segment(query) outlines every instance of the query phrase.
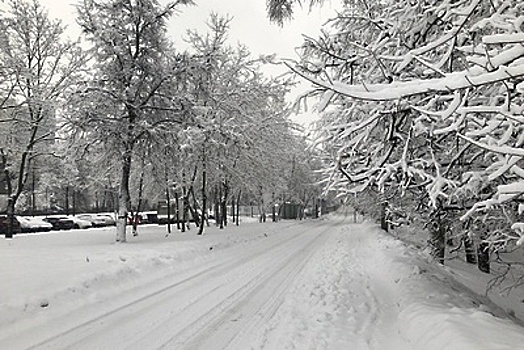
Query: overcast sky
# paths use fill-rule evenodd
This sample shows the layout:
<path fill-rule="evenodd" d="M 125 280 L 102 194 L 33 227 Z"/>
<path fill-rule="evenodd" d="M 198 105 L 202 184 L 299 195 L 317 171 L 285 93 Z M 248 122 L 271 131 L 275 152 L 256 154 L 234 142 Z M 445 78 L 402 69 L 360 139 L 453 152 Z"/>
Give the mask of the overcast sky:
<path fill-rule="evenodd" d="M 203 34 L 208 31 L 205 23 L 212 11 L 221 14 L 228 14 L 233 17 L 230 27 L 229 42 L 232 46 L 239 42 L 245 44 L 254 55 L 275 53 L 280 58 L 297 58 L 293 49 L 301 44 L 302 34 L 317 37 L 321 26 L 326 20 L 334 15 L 339 6 L 340 0 L 329 0 L 321 7 L 314 7 L 310 12 L 308 8 L 297 7 L 294 19 L 285 23 L 283 27 L 270 23 L 267 17 L 266 8 L 266 0 L 195 0 L 197 6 L 180 7 L 181 11 L 171 18 L 169 25 L 169 34 L 176 47 L 182 50 L 186 48 L 183 37 L 188 29 L 195 29 Z M 74 4 L 79 3 L 75 0 L 40 0 L 41 4 L 49 9 L 50 18 L 60 18 L 69 28 L 68 34 L 72 38 L 76 38 L 80 33 L 74 19 L 76 14 Z M 273 68 L 267 72 L 274 74 L 284 72 L 283 68 Z M 301 90 L 305 89 L 308 85 L 302 84 Z M 169 0 L 159 0 L 165 4 Z M 296 90 L 292 98 L 300 92 Z M 309 122 L 310 117 L 304 122 Z"/>

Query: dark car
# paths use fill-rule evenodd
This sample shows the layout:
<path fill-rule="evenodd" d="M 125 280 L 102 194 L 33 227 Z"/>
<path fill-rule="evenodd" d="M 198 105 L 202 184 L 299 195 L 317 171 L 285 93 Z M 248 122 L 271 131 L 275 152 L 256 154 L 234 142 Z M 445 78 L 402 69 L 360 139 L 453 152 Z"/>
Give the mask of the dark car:
<path fill-rule="evenodd" d="M 0 234 L 4 236 L 7 232 L 8 226 L 8 216 L 6 215 L 0 215 Z M 14 216 L 13 221 L 13 234 L 20 233 L 21 233 L 21 226 L 19 221 Z"/>
<path fill-rule="evenodd" d="M 75 225 L 73 220 L 70 219 L 64 216 L 53 216 L 51 217 L 47 217 L 43 219 L 43 220 L 48 222 L 52 224 L 54 230 L 69 230 L 73 229 Z"/>

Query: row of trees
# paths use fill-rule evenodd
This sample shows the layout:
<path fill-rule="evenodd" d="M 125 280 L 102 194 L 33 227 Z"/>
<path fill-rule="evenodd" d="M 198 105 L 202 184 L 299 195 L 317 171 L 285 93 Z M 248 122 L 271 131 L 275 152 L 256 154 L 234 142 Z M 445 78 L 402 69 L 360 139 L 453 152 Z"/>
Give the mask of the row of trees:
<path fill-rule="evenodd" d="M 301 59 L 289 67 L 314 84 L 310 96 L 318 97 L 323 116 L 319 122 L 315 145 L 330 166 L 324 170 L 327 188 L 353 201 L 355 205 L 368 208 L 374 201 L 377 215 L 388 210 L 404 221 L 422 221 L 430 232 L 435 256 L 443 263 L 446 235 L 451 231 L 457 234 L 469 252 L 472 240 L 478 241 L 479 267 L 489 273 L 489 253 L 521 245 L 524 241 L 524 226 L 522 222 L 524 178 L 522 145 L 524 141 L 524 44 L 523 3 L 517 0 L 431 1 L 387 1 L 347 0 L 337 17 L 330 20 L 320 38 L 307 38 L 302 46 Z M 273 18 L 282 19 L 295 1 L 273 2 Z"/>
<path fill-rule="evenodd" d="M 63 40 L 64 28 L 58 21 L 51 21 L 38 1 L 10 0 L 1 21 L 0 88 L 2 98 L 0 108 L 0 166 L 6 186 L 8 216 L 12 218 L 18 201 L 28 190 L 28 182 L 35 181 L 46 186 L 62 181 L 63 187 L 86 198 L 104 192 L 118 195 L 117 241 L 126 242 L 126 225 L 128 213 L 142 211 L 145 201 L 182 199 L 184 215 L 194 215 L 202 233 L 209 202 L 222 209 L 217 217 L 225 218 L 226 203 L 233 199 L 257 203 L 264 211 L 269 191 L 274 200 L 292 200 L 306 205 L 318 192 L 312 170 L 314 160 L 304 151 L 305 142 L 288 118 L 289 110 L 285 100 L 291 81 L 264 77 L 261 67 L 270 61 L 269 57 L 252 57 L 247 48 L 241 45 L 234 47 L 227 45 L 228 19 L 215 14 L 209 19 L 209 34 L 190 32 L 187 37 L 192 49 L 177 53 L 166 34 L 166 24 L 174 12 L 191 1 L 179 0 L 162 7 L 156 0 L 84 0 L 79 4 L 77 21 L 82 29 L 81 43 Z"/>

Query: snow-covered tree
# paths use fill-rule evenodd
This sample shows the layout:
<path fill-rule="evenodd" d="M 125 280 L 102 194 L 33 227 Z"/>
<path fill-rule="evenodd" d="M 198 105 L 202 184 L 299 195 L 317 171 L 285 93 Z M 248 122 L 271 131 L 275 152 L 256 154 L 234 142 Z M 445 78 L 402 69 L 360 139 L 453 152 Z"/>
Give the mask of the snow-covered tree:
<path fill-rule="evenodd" d="M 266 78 L 261 71 L 261 67 L 268 59 L 264 57 L 253 58 L 247 48 L 241 44 L 233 48 L 227 44 L 229 18 L 212 14 L 209 23 L 210 33 L 202 35 L 196 32 L 189 32 L 188 41 L 192 43 L 191 54 L 192 70 L 188 72 L 188 84 L 195 98 L 197 124 L 179 137 L 188 141 L 183 143 L 184 148 L 190 152 L 200 165 L 203 184 L 200 192 L 204 208 L 208 197 L 213 197 L 219 218 L 218 223 L 223 227 L 226 223 L 226 212 L 227 202 L 235 197 L 237 202 L 242 193 L 257 193 L 260 186 L 266 188 L 273 187 L 271 179 L 280 178 L 279 171 L 283 168 L 278 165 L 286 152 L 291 125 L 287 118 L 289 112 L 284 98 L 288 88 L 288 82 L 284 80 Z"/>
<path fill-rule="evenodd" d="M 517 199 L 522 193 L 517 189 L 520 179 L 518 161 L 519 133 L 522 77 L 522 5 L 517 1 L 478 1 L 469 2 L 346 1 L 343 11 L 330 22 L 331 33 L 327 29 L 320 39 L 307 38 L 301 61 L 291 68 L 317 86 L 311 95 L 321 96 L 320 109 L 328 111 L 322 121 L 317 142 L 331 158 L 331 166 L 326 173 L 332 187 L 356 191 L 372 186 L 387 193 L 387 189 L 397 191 L 402 196 L 413 193 L 423 200 L 427 218 L 442 222 L 444 216 L 458 215 L 473 202 L 487 196 L 490 200 L 477 203 L 463 219 L 491 206 Z M 499 185 L 497 193 L 494 198 L 488 190 Z M 506 186 L 508 179 L 513 179 L 514 185 Z M 512 225 L 518 231 L 519 223 Z"/>
<path fill-rule="evenodd" d="M 23 191 L 29 177 L 29 171 L 36 158 L 50 152 L 60 124 L 61 105 L 66 94 L 74 88 L 76 81 L 84 68 L 85 56 L 77 44 L 64 39 L 64 26 L 58 21 L 54 21 L 49 18 L 47 12 L 37 1 L 12 0 L 7 3 L 7 10 L 2 17 L 0 40 L 1 100 L 0 123 L 0 162 L 7 184 L 7 210 L 11 224 L 16 203 Z M 13 230 L 9 229 L 6 238 L 11 237 Z"/>
<path fill-rule="evenodd" d="M 184 117 L 183 105 L 171 89 L 173 80 L 176 75 L 171 46 L 166 35 L 166 22 L 177 8 L 192 1 L 179 0 L 162 7 L 156 0 L 135 1 L 131 0 L 116 0 L 108 1 L 84 0 L 78 7 L 78 21 L 86 38 L 92 45 L 90 51 L 94 59 L 93 68 L 94 76 L 77 96 L 77 100 L 82 101 L 82 110 L 77 116 L 75 123 L 76 128 L 90 134 L 91 137 L 104 143 L 106 150 L 118 161 L 120 174 L 119 185 L 119 207 L 116 241 L 126 242 L 126 221 L 130 203 L 129 182 L 136 145 L 139 141 L 160 128 L 167 128 L 176 123 L 181 123 Z"/>

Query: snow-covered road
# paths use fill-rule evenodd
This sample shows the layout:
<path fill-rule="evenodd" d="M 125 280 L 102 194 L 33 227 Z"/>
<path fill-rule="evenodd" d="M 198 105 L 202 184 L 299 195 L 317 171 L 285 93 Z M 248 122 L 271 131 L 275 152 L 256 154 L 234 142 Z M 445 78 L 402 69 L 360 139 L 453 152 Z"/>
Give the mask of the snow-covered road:
<path fill-rule="evenodd" d="M 249 224 L 229 236 L 218 234 L 195 239 L 204 249 L 198 251 L 189 249 L 180 261 L 168 254 L 166 248 L 184 250 L 184 241 L 135 244 L 110 246 L 116 253 L 90 250 L 90 262 L 71 266 L 71 279 L 63 278 L 60 283 L 66 286 L 85 266 L 102 259 L 127 266 L 143 254 L 163 256 L 165 260 L 143 259 L 138 264 L 156 263 L 157 267 L 130 268 L 141 273 L 126 273 L 116 270 L 99 285 L 82 282 L 86 290 L 79 291 L 73 284 L 65 289 L 74 291 L 82 301 L 74 302 L 62 292 L 47 295 L 48 306 L 17 315 L 0 324 L 0 349 L 338 349 L 515 349 L 517 344 L 524 344 L 522 328 L 507 320 L 495 317 L 474 299 L 468 291 L 446 280 L 446 276 L 430 265 L 417 253 L 391 237 L 383 234 L 369 224 L 350 224 L 347 219 L 340 217 L 329 220 L 298 223 L 288 222 L 267 225 Z M 29 240 L 40 237 L 25 237 L 13 240 L 10 246 L 2 245 L 0 249 L 30 249 Z M 13 293 L 6 293 L 6 298 L 16 300 Z M 96 242 L 97 236 L 92 232 L 89 240 Z M 46 251 L 45 241 L 41 239 L 42 250 Z M 84 252 L 75 251 L 74 255 L 84 256 Z M 113 289 L 108 281 L 118 286 Z M 58 281 L 53 288 L 59 290 Z"/>

